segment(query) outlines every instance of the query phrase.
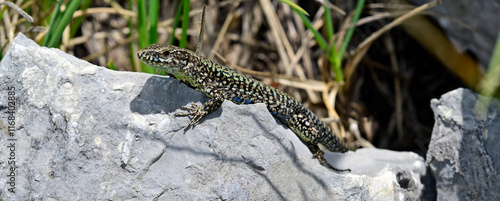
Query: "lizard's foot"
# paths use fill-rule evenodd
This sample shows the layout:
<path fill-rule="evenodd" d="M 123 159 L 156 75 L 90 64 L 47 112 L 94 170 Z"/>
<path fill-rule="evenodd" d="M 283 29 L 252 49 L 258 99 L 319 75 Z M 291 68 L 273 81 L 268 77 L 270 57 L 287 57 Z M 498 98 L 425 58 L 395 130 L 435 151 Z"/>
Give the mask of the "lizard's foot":
<path fill-rule="evenodd" d="M 314 145 L 310 145 L 309 148 L 313 154 L 313 158 L 317 158 L 321 165 L 325 165 L 330 168 L 336 171 L 341 172 L 349 172 L 352 170 L 348 169 L 339 169 L 334 167 L 330 164 L 326 160 L 324 157 L 324 152 L 318 147 Z"/>
<path fill-rule="evenodd" d="M 185 127 L 184 131 L 187 131 L 189 127 L 193 126 L 201 120 L 207 113 L 207 112 L 203 110 L 203 107 L 198 105 L 194 103 L 192 103 L 192 107 L 189 107 L 183 106 L 180 108 L 186 110 L 189 112 L 173 114 L 175 115 L 173 116 L 193 116 L 189 124 Z"/>
<path fill-rule="evenodd" d="M 175 116 L 188 116 L 196 114 L 198 110 L 199 110 L 203 107 L 201 106 L 200 106 L 195 103 L 191 103 L 192 106 L 190 107 L 185 106 L 181 106 L 181 109 L 187 110 L 190 112 L 181 113 L 177 113 L 173 115 Z"/>

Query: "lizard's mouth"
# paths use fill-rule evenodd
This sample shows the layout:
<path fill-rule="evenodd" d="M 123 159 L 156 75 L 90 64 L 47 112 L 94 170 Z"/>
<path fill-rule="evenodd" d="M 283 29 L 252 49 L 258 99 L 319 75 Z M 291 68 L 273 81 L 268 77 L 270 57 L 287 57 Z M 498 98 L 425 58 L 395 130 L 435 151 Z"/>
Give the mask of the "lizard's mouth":
<path fill-rule="evenodd" d="M 142 49 L 144 50 L 140 50 L 137 54 L 138 59 L 147 65 L 170 73 L 170 71 L 176 71 L 180 70 L 175 68 L 177 67 L 171 65 L 172 63 L 172 59 L 168 57 L 166 58 L 165 58 L 161 56 L 157 54 L 159 53 L 152 51 L 148 51 L 148 49 Z"/>
<path fill-rule="evenodd" d="M 139 60 L 146 64 L 147 65 L 163 71 L 165 71 L 169 74 L 176 76 L 178 76 L 181 74 L 180 69 L 176 65 L 172 65 L 171 61 L 168 60 L 171 60 L 167 58 L 167 59 L 160 57 L 156 56 L 154 53 L 138 52 L 137 57 L 138 55 Z"/>
<path fill-rule="evenodd" d="M 153 67 L 157 67 L 158 66 L 160 61 L 159 57 L 155 56 L 155 53 L 153 52 L 148 52 L 147 49 L 142 49 L 144 50 L 140 50 L 137 54 L 138 59 L 144 63 L 148 65 Z"/>

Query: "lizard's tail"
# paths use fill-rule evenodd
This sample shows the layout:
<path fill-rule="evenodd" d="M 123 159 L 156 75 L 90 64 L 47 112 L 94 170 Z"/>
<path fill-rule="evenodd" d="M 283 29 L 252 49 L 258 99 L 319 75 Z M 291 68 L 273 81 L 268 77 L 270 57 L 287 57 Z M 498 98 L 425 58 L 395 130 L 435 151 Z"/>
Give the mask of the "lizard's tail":
<path fill-rule="evenodd" d="M 334 134 L 330 131 L 330 133 L 322 136 L 324 136 L 324 138 L 320 140 L 320 143 L 324 146 L 329 150 L 335 152 L 339 152 L 343 153 L 348 151 L 351 150 L 355 150 L 351 148 L 350 148 L 340 139 Z"/>

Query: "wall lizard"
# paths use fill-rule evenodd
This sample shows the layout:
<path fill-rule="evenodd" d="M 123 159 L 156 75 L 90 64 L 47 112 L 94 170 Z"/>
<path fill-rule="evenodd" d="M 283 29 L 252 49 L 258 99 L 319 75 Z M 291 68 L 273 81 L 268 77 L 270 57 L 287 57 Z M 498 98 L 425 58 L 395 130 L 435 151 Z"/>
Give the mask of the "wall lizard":
<path fill-rule="evenodd" d="M 344 153 L 348 151 L 347 147 L 319 118 L 293 98 L 284 92 L 256 80 L 203 57 L 189 50 L 167 45 L 155 44 L 141 50 L 137 54 L 138 58 L 144 63 L 155 68 L 165 71 L 169 74 L 174 76 L 181 81 L 205 94 L 210 99 L 201 106 L 193 103 L 191 107 L 181 107 L 189 112 L 178 114 L 175 116 L 193 116 L 190 122 L 185 128 L 185 130 L 199 122 L 203 117 L 219 108 L 225 99 L 239 104 L 265 103 L 270 113 L 293 131 L 307 146 L 320 163 L 329 167 L 337 171 L 350 171 L 350 169 L 338 169 L 329 164 L 324 157 L 324 152 L 317 146 L 318 142 L 331 151 Z"/>

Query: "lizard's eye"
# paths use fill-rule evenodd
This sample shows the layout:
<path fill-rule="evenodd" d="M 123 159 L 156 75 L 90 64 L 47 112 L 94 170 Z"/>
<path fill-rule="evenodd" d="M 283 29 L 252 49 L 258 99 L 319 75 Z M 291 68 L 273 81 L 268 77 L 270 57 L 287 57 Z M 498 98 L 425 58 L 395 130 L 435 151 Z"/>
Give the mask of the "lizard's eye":
<path fill-rule="evenodd" d="M 170 52 L 168 51 L 164 51 L 163 53 L 162 51 L 162 56 L 167 57 L 169 56 Z"/>

